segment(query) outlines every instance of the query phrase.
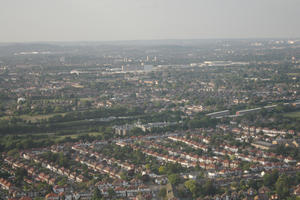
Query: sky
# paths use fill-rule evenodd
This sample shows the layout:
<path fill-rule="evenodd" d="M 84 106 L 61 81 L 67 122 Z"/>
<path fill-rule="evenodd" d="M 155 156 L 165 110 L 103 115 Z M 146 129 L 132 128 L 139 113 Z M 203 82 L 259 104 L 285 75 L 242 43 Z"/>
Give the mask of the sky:
<path fill-rule="evenodd" d="M 300 37 L 300 0 L 0 0 L 0 42 L 27 42 L 50 41 L 101 41 L 134 40 L 185 39 L 240 38 L 291 38 Z"/>

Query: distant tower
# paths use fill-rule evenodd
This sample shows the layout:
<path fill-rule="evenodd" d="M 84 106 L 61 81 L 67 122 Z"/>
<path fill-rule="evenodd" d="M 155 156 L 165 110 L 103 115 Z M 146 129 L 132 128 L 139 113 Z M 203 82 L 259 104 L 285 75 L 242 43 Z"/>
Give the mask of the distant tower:
<path fill-rule="evenodd" d="M 147 63 L 149 60 L 149 56 L 147 56 L 146 59 Z"/>
<path fill-rule="evenodd" d="M 157 57 L 155 55 L 154 60 L 155 63 L 157 61 Z"/>

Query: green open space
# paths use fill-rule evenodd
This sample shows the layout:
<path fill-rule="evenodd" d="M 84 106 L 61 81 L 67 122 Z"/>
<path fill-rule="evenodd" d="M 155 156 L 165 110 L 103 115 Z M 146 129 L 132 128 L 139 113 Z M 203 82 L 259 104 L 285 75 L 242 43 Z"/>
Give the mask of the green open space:
<path fill-rule="evenodd" d="M 52 113 L 54 114 L 38 115 L 27 115 L 11 116 L 6 116 L 0 117 L 0 120 L 7 120 L 13 117 L 21 118 L 21 119 L 33 122 L 33 123 L 38 121 L 39 120 L 48 119 L 54 116 L 55 115 L 60 115 L 64 116 L 67 114 L 65 113 Z"/>
<path fill-rule="evenodd" d="M 289 112 L 284 114 L 285 117 L 289 117 L 297 119 L 300 119 L 300 111 L 296 111 L 298 112 Z"/>
<path fill-rule="evenodd" d="M 300 73 L 289 73 L 286 75 L 293 76 L 300 76 Z"/>

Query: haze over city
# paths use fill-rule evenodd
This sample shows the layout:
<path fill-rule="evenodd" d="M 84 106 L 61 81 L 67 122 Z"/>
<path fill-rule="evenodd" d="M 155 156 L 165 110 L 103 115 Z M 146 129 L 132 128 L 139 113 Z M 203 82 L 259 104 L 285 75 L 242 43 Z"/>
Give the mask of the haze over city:
<path fill-rule="evenodd" d="M 300 29 L 299 22 L 300 14 L 299 9 L 300 5 L 300 1 L 296 0 L 248 0 L 250 1 L 232 0 L 151 0 L 144 1 L 138 0 L 28 0 L 24 1 L 14 0 L 0 0 L 1 5 L 0 10 L 0 25 L 1 29 L 0 38 L 0 42 L 21 42 L 44 41 L 99 41 L 122 40 L 142 40 L 165 39 L 194 39 L 217 38 L 283 38 L 281 37 L 294 38 L 300 36 Z"/>

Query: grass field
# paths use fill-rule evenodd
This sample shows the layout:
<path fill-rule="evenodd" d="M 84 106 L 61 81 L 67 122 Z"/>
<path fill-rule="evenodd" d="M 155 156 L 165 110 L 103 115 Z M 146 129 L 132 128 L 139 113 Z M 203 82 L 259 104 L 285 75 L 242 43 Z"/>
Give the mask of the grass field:
<path fill-rule="evenodd" d="M 39 120 L 45 119 L 49 119 L 49 118 L 54 116 L 55 115 L 63 115 L 63 116 L 67 113 L 53 113 L 55 114 L 41 115 L 23 115 L 17 116 L 15 117 L 21 118 L 25 120 L 32 120 L 30 121 L 35 122 Z M 14 116 L 3 116 L 5 117 L 1 117 L 0 120 L 6 120 Z"/>
<path fill-rule="evenodd" d="M 288 73 L 289 76 L 300 76 L 300 73 Z"/>
<path fill-rule="evenodd" d="M 48 137 L 56 141 L 57 142 L 58 142 L 66 138 L 67 137 L 74 139 L 78 138 L 81 135 L 85 135 L 87 134 L 91 136 L 97 136 L 103 134 L 99 132 L 88 132 L 84 133 L 77 133 L 65 135 L 57 135 L 54 133 L 38 133 L 33 135 L 42 136 Z M 22 136 L 21 134 L 20 136 Z"/>
<path fill-rule="evenodd" d="M 298 112 L 291 112 L 284 114 L 285 117 L 289 117 L 293 118 L 300 119 L 300 111 L 296 111 Z"/>
<path fill-rule="evenodd" d="M 63 138 L 69 137 L 73 139 L 75 139 L 81 135 L 83 135 L 83 133 L 76 133 L 74 134 L 68 135 L 64 135 L 60 136 L 56 135 L 54 136 L 55 140 L 55 141 L 59 141 L 65 139 Z M 102 134 L 103 133 L 95 132 L 87 132 L 86 134 L 85 132 L 85 136 L 87 134 L 91 136 L 97 136 Z"/>
<path fill-rule="evenodd" d="M 41 115 L 36 115 L 32 116 L 28 115 L 21 115 L 20 117 L 25 120 L 31 120 L 32 122 L 36 122 L 37 120 L 48 119 L 51 117 L 53 117 L 55 115 L 61 115 L 63 116 L 67 113 L 54 113 L 56 114 Z"/>
<path fill-rule="evenodd" d="M 0 120 L 6 120 L 12 117 L 15 117 L 20 118 L 26 120 L 31 120 L 32 122 L 36 122 L 36 121 L 44 119 L 48 119 L 54 116 L 55 115 L 61 115 L 63 116 L 67 114 L 68 113 L 52 113 L 54 114 L 38 115 L 28 115 L 12 116 L 6 116 L 0 117 Z"/>

